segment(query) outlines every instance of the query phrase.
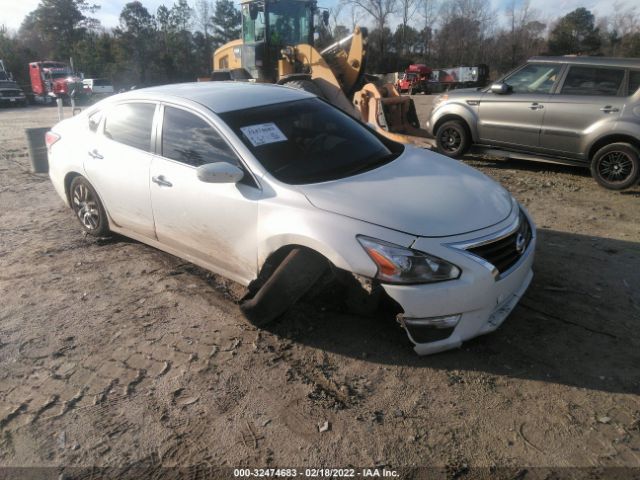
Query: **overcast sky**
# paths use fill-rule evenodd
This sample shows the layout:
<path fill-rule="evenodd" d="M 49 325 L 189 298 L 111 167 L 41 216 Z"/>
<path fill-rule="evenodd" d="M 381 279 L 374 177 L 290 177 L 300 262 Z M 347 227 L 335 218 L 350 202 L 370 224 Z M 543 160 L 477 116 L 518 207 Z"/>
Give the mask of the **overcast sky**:
<path fill-rule="evenodd" d="M 597 17 L 611 14 L 614 10 L 614 2 L 610 0 L 532 0 L 531 5 L 540 12 L 545 20 L 550 22 L 579 7 L 584 7 L 592 11 Z M 25 16 L 37 7 L 39 0 L 0 0 L 0 25 L 4 24 L 11 30 L 17 30 Z M 119 15 L 127 0 L 92 1 L 88 3 L 95 3 L 102 6 L 95 15 L 105 27 L 114 27 L 118 25 Z M 159 6 L 164 4 L 168 7 L 173 6 L 174 1 L 150 0 L 141 1 L 153 15 Z M 506 6 L 512 0 L 491 0 L 494 7 L 499 13 L 504 12 Z M 318 4 L 322 7 L 332 7 L 338 0 L 319 0 Z M 625 7 L 637 4 L 637 0 L 622 0 L 618 3 Z M 191 5 L 195 5 L 195 0 L 188 0 Z"/>

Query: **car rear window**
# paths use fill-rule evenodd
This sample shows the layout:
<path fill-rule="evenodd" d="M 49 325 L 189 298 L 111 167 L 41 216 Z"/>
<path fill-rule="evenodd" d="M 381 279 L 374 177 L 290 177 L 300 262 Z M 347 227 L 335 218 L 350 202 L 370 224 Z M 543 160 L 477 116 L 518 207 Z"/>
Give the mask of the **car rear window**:
<path fill-rule="evenodd" d="M 301 100 L 224 113 L 220 115 L 271 175 L 284 183 L 293 184 L 313 183 L 338 179 L 375 168 L 396 158 L 403 149 L 402 145 L 391 142 L 385 142 L 365 126 L 339 110 L 316 98 Z"/>
<path fill-rule="evenodd" d="M 152 124 L 154 113 L 156 106 L 152 103 L 128 103 L 117 105 L 108 112 L 106 116 L 104 131 L 104 135 L 108 138 L 119 143 L 140 149 L 146 151 L 150 151 Z"/>
<path fill-rule="evenodd" d="M 630 71 L 629 74 L 629 86 L 628 91 L 629 95 L 632 95 L 636 93 L 640 87 L 640 71 Z"/>
<path fill-rule="evenodd" d="M 571 95 L 612 96 L 617 95 L 622 84 L 624 76 L 624 70 L 620 69 L 615 69 L 591 67 L 577 67 L 571 66 L 562 87 L 561 94 Z"/>
<path fill-rule="evenodd" d="M 108 80 L 106 79 L 94 79 L 93 81 L 93 85 L 96 86 L 110 86 L 111 84 L 112 83 Z"/>

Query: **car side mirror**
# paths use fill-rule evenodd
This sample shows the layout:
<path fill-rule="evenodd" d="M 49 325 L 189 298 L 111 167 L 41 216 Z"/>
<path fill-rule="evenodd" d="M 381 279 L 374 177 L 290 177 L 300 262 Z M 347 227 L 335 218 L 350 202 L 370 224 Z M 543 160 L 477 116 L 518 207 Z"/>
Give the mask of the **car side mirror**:
<path fill-rule="evenodd" d="M 221 161 L 219 162 L 204 164 L 196 169 L 197 176 L 200 181 L 207 183 L 237 183 L 244 177 L 244 173 L 242 169 L 228 162 Z"/>
<path fill-rule="evenodd" d="M 511 87 L 508 84 L 504 83 L 496 83 L 491 85 L 490 90 L 492 93 L 502 95 L 509 93 L 511 91 Z"/>

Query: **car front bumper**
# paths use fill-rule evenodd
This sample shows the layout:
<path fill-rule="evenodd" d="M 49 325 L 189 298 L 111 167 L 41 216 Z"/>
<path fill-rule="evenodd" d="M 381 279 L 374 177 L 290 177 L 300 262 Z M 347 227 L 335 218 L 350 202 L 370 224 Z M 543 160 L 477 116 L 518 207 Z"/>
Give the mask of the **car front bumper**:
<path fill-rule="evenodd" d="M 487 266 L 475 261 L 465 264 L 462 276 L 456 280 L 432 284 L 410 285 L 383 285 L 386 293 L 402 307 L 403 313 L 398 316 L 398 320 L 415 346 L 414 350 L 420 355 L 427 355 L 459 347 L 465 341 L 496 330 L 505 320 L 525 293 L 533 277 L 532 265 L 534 258 L 536 242 L 535 228 L 529 219 L 533 231 L 532 239 L 516 264 L 501 276 L 495 276 Z M 466 252 L 458 254 L 467 256 Z"/>
<path fill-rule="evenodd" d="M 25 96 L 21 96 L 9 97 L 0 96 L 0 103 L 10 105 L 21 104 L 27 101 Z"/>

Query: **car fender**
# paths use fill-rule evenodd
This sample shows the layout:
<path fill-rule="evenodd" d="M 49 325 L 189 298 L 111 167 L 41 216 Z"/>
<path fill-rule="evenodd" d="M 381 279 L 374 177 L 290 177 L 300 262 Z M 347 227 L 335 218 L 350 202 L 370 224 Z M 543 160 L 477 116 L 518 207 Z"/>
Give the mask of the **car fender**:
<path fill-rule="evenodd" d="M 584 152 L 584 156 L 585 160 L 589 160 L 594 153 L 601 148 L 610 143 L 621 142 L 625 142 L 640 146 L 640 125 L 638 121 L 621 120 L 617 120 L 614 125 L 610 124 L 605 124 L 608 128 L 598 128 L 586 135 L 584 139 L 581 151 Z"/>
<path fill-rule="evenodd" d="M 447 121 L 456 117 L 464 121 L 468 127 L 474 141 L 478 141 L 477 126 L 477 113 L 472 106 L 457 102 L 447 102 L 435 108 L 431 115 L 430 121 L 431 133 L 435 136 L 437 126 L 443 121 Z"/>
<path fill-rule="evenodd" d="M 306 205 L 288 207 L 267 201 L 261 202 L 259 209 L 258 232 L 258 265 L 259 271 L 270 256 L 281 248 L 296 245 L 306 247 L 319 253 L 331 262 L 335 267 L 368 277 L 374 277 L 378 269 L 356 239 L 357 234 L 364 235 L 408 247 L 414 242 L 416 237 L 337 214 L 327 212 L 311 206 L 305 198 Z"/>

